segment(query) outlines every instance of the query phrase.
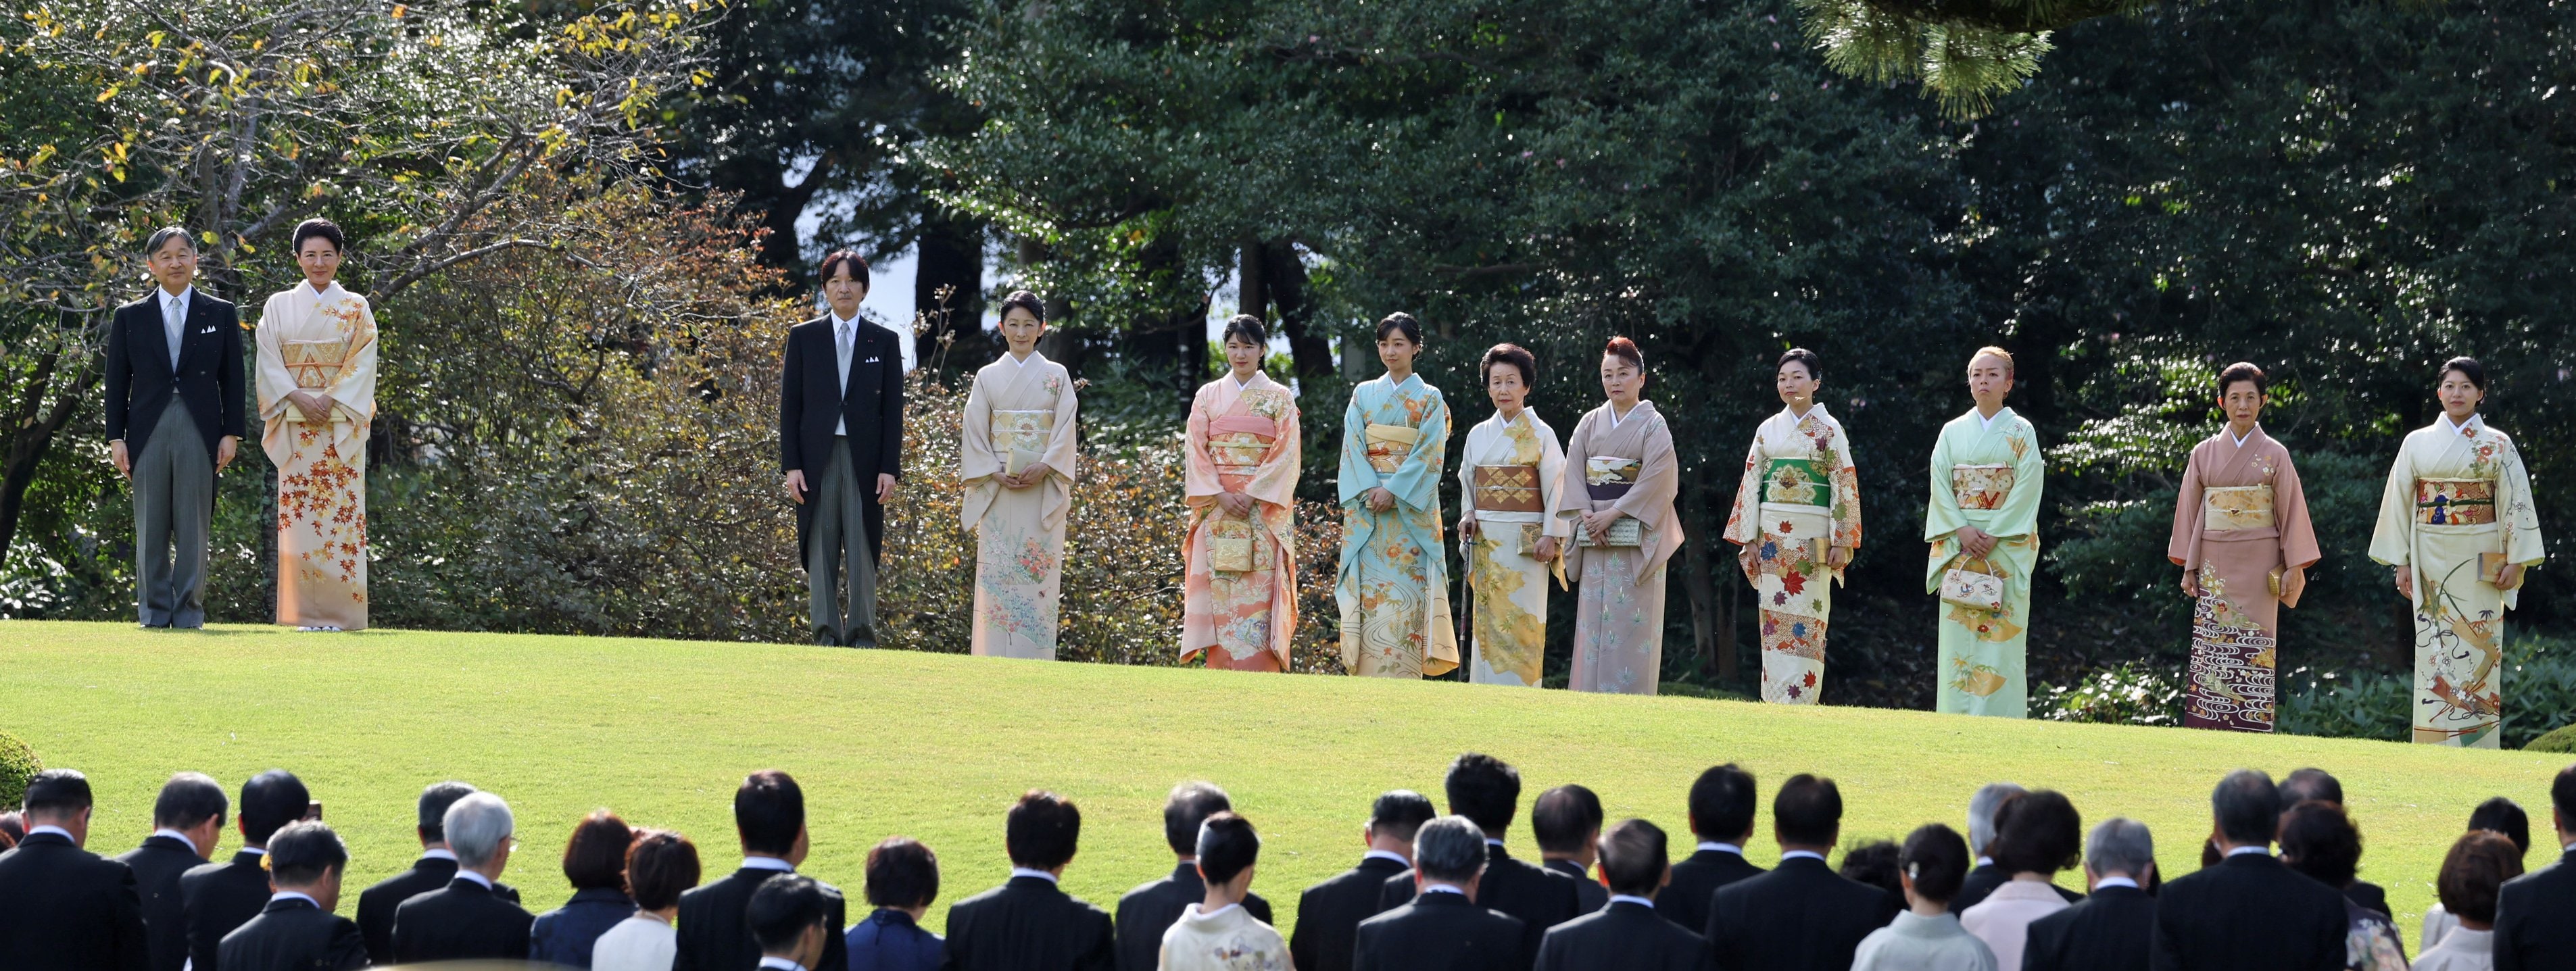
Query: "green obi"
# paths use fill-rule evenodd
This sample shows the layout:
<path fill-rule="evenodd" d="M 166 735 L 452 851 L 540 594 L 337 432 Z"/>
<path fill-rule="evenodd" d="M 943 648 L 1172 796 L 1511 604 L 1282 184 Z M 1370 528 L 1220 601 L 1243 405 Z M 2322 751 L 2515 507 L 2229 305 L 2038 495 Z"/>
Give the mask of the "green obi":
<path fill-rule="evenodd" d="M 1775 458 L 1770 460 L 1763 473 L 1761 499 L 1763 503 L 1812 506 L 1822 508 L 1831 508 L 1831 484 L 1814 459 L 1796 458 Z"/>

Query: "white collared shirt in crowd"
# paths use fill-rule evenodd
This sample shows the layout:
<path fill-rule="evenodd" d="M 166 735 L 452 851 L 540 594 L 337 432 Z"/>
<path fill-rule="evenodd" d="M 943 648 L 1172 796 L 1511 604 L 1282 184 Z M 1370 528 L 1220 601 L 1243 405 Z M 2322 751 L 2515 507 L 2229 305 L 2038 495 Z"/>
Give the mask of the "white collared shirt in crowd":
<path fill-rule="evenodd" d="M 195 842 L 182 832 L 167 828 L 158 828 L 150 836 L 157 837 L 166 837 L 177 840 L 187 845 L 192 852 L 202 858 L 205 854 L 204 850 L 196 846 Z"/>
<path fill-rule="evenodd" d="M 1385 859 L 1409 868 L 1412 862 L 1400 854 L 1389 851 L 1372 849 L 1365 853 L 1363 859 Z"/>
<path fill-rule="evenodd" d="M 459 868 L 455 878 L 469 880 L 478 884 L 488 890 L 493 888 L 493 880 L 479 873 L 469 869 Z"/>
<path fill-rule="evenodd" d="M 1609 899 L 1609 903 L 1614 904 L 1626 902 L 1650 909 L 1654 907 L 1654 901 L 1649 898 L 1623 894 L 1613 894 Z"/>
<path fill-rule="evenodd" d="M 1731 853 L 1739 856 L 1743 856 L 1743 850 L 1739 845 L 1731 843 L 1714 841 L 1700 841 L 1695 848 L 1700 851 L 1717 851 Z"/>
<path fill-rule="evenodd" d="M 748 855 L 742 859 L 741 869 L 757 869 L 791 873 L 795 872 L 795 865 L 781 858 L 759 855 Z"/>
<path fill-rule="evenodd" d="M 2140 889 L 2140 885 L 2133 879 L 2123 876 L 2099 877 L 2095 882 L 2095 889 L 2097 893 L 2101 888 L 2117 887 L 2126 887 L 2132 889 Z"/>
<path fill-rule="evenodd" d="M 1790 850 L 1782 853 L 1781 858 L 1784 861 L 1795 858 L 1813 859 L 1819 862 L 1825 862 L 1826 858 L 1822 853 L 1804 850 Z"/>
<path fill-rule="evenodd" d="M 1042 879 L 1050 883 L 1059 883 L 1059 877 L 1055 874 L 1048 871 L 1014 866 L 1010 872 L 1010 878 L 1031 877 Z"/>
<path fill-rule="evenodd" d="M 420 859 L 438 859 L 453 862 L 459 860 L 452 850 L 443 847 L 423 849 Z"/>

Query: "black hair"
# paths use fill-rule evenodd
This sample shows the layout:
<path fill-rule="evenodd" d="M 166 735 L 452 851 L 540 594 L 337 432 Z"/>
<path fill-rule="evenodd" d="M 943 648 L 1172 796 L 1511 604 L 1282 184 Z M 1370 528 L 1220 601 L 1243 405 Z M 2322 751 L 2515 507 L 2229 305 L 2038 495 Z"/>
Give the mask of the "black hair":
<path fill-rule="evenodd" d="M 29 816 L 40 812 L 74 814 L 92 807 L 94 799 L 86 776 L 74 769 L 59 768 L 40 771 L 29 781 L 24 792 L 21 808 Z"/>
<path fill-rule="evenodd" d="M 2484 801 L 2475 808 L 2469 818 L 2467 828 L 2471 830 L 2487 830 L 2497 832 L 2512 841 L 2518 851 L 2527 853 L 2530 843 L 2530 828 L 2528 814 L 2519 804 L 2507 797 L 2497 796 Z"/>
<path fill-rule="evenodd" d="M 680 833 L 666 830 L 645 830 L 639 832 L 627 851 L 625 862 L 626 890 L 640 910 L 655 911 L 676 904 L 683 892 L 697 885 L 701 875 L 701 865 L 695 845 Z"/>
<path fill-rule="evenodd" d="M 2268 845 L 2277 834 L 2281 810 L 2277 788 L 2268 775 L 2254 769 L 2239 769 L 2227 775 L 2213 791 L 2211 799 L 2217 828 L 2229 842 L 2240 845 Z"/>
<path fill-rule="evenodd" d="M 2551 795 L 2553 807 L 2559 816 L 2571 822 L 2576 822 L 2576 764 L 2572 764 L 2560 771 L 2554 779 L 2551 788 Z"/>
<path fill-rule="evenodd" d="M 149 235 L 143 252 L 147 257 L 157 252 L 173 239 L 177 239 L 186 243 L 192 253 L 196 251 L 196 240 L 185 227 L 173 225 L 157 229 Z"/>
<path fill-rule="evenodd" d="M 897 836 L 885 839 L 869 850 L 864 863 L 864 898 L 874 906 L 885 908 L 925 907 L 937 899 L 940 875 L 936 854 L 928 847 L 913 838 Z"/>
<path fill-rule="evenodd" d="M 1081 819 L 1078 807 L 1071 801 L 1046 790 L 1029 790 L 1008 812 L 1006 819 L 1006 850 L 1013 865 L 1030 869 L 1051 870 L 1064 865 L 1074 857 L 1078 847 Z"/>
<path fill-rule="evenodd" d="M 809 876 L 790 873 L 766 880 L 754 891 L 745 908 L 745 919 L 755 941 L 763 952 L 781 951 L 795 946 L 807 928 L 825 925 L 828 912 L 826 892 L 822 885 Z"/>
<path fill-rule="evenodd" d="M 2050 874 L 2076 866 L 2081 857 L 2082 825 L 2080 814 L 2063 793 L 2044 789 L 2013 795 L 1999 807 L 1996 818 L 1996 846 L 1989 851 L 1999 869 L 2008 874 L 2031 872 Z"/>
<path fill-rule="evenodd" d="M 635 832 L 621 819 L 606 809 L 593 811 L 576 826 L 568 839 L 561 868 L 574 890 L 598 889 L 621 890 L 625 882 L 625 860 Z"/>
<path fill-rule="evenodd" d="M 1483 380 L 1489 382 L 1493 379 L 1491 373 L 1496 364 L 1508 365 L 1517 369 L 1525 386 L 1534 388 L 1536 381 L 1536 363 L 1532 353 L 1513 343 L 1502 343 L 1494 346 L 1484 353 L 1480 361 L 1480 374 Z"/>
<path fill-rule="evenodd" d="M 825 256 L 819 265 L 817 277 L 817 284 L 830 281 L 841 264 L 849 264 L 851 278 L 859 284 L 864 292 L 869 285 L 871 268 L 868 262 L 856 251 L 849 249 L 838 249 Z"/>
<path fill-rule="evenodd" d="M 172 776 L 161 790 L 154 805 L 152 822 L 156 827 L 183 830 L 196 826 L 210 818 L 220 827 L 226 824 L 230 801 L 220 786 L 212 778 L 197 772 L 182 772 Z"/>
<path fill-rule="evenodd" d="M 2308 767 L 2296 770 L 2279 780 L 2276 787 L 2281 812 L 2286 812 L 2299 803 L 2318 800 L 2341 805 L 2345 800 L 2339 781 L 2333 775 L 2319 768 Z"/>
<path fill-rule="evenodd" d="M 245 841 L 262 844 L 281 828 L 302 818 L 310 807 L 310 793 L 297 777 L 282 769 L 273 769 L 253 777 L 242 787 L 239 803 L 240 822 Z"/>
<path fill-rule="evenodd" d="M 1901 847 L 1892 840 L 1868 840 L 1845 851 L 1837 871 L 1843 878 L 1882 889 L 1900 902 L 1903 898 L 1903 888 L 1899 875 L 1901 867 Z"/>
<path fill-rule="evenodd" d="M 1642 818 L 1622 821 L 1603 834 L 1600 847 L 1600 872 L 1613 893 L 1650 898 L 1660 889 L 1669 860 L 1669 839 L 1663 830 Z"/>
<path fill-rule="evenodd" d="M 1243 817 L 1230 811 L 1219 811 L 1207 817 L 1197 835 L 1194 850 L 1203 880 L 1209 884 L 1221 884 L 1231 880 L 1257 862 L 1260 843 L 1253 825 Z"/>
<path fill-rule="evenodd" d="M 1044 324 L 1047 319 L 1043 302 L 1039 296 L 1032 291 L 1022 289 L 1012 291 L 1002 299 L 997 308 L 997 318 L 1006 318 L 1012 309 L 1023 309 L 1032 315 L 1039 323 Z"/>
<path fill-rule="evenodd" d="M 2232 384 L 2250 380 L 2255 386 L 2259 395 L 2268 392 L 2268 377 L 2260 367 L 2250 362 L 2238 362 L 2229 365 L 2220 372 L 2216 381 L 2218 394 L 2223 398 Z"/>
<path fill-rule="evenodd" d="M 1915 893 L 1923 898 L 1946 902 L 1955 898 L 1970 867 L 1968 851 L 1964 838 L 1946 825 L 1935 823 L 1920 827 L 1906 837 L 1900 858 L 1904 873 L 1913 880 Z"/>
<path fill-rule="evenodd" d="M 345 866 L 348 856 L 344 843 L 331 828 L 319 820 L 307 821 L 300 820 L 281 828 L 271 835 L 266 845 L 266 863 L 274 882 L 281 885 L 302 886 L 320 880 L 331 871 Z"/>
<path fill-rule="evenodd" d="M 1755 777 L 1750 772 L 1731 763 L 1706 769 L 1691 786 L 1688 797 L 1688 810 L 1698 837 L 1708 840 L 1726 841 L 1742 839 L 1753 827 L 1758 797 Z"/>
<path fill-rule="evenodd" d="M 1417 792 L 1399 789 L 1384 793 L 1373 802 L 1369 826 L 1379 835 L 1399 839 L 1409 843 L 1420 826 L 1437 815 L 1434 805 L 1427 797 Z"/>
<path fill-rule="evenodd" d="M 2449 359 L 2443 366 L 2438 375 L 2445 375 L 2456 370 L 2476 388 L 2482 392 L 2487 389 L 2487 376 L 2483 364 L 2475 358 L 2464 356 L 2460 356 Z"/>
<path fill-rule="evenodd" d="M 1457 757 L 1448 770 L 1444 785 L 1450 813 L 1467 817 L 1487 833 L 1498 833 L 1508 828 L 1516 815 L 1521 782 L 1517 770 L 1497 758 L 1469 751 Z"/>
<path fill-rule="evenodd" d="M 1422 344 L 1422 333 L 1420 324 L 1412 315 L 1399 311 L 1387 315 L 1376 324 L 1376 340 L 1382 341 L 1386 339 L 1391 331 L 1399 331 L 1411 342 L 1418 346 Z"/>
<path fill-rule="evenodd" d="M 1773 810 L 1776 833 L 1780 842 L 1804 845 L 1829 845 L 1836 841 L 1843 807 L 1838 788 L 1831 779 L 1803 772 L 1789 779 L 1775 795 Z"/>
<path fill-rule="evenodd" d="M 1775 368 L 1784 368 L 1793 362 L 1803 365 L 1811 379 L 1822 380 L 1823 374 L 1819 355 L 1811 350 L 1804 348 L 1792 348 L 1781 355 Z"/>
<path fill-rule="evenodd" d="M 1223 790 L 1210 783 L 1190 782 L 1176 786 L 1168 796 L 1163 812 L 1163 820 L 1167 844 L 1175 854 L 1184 856 L 1193 855 L 1199 839 L 1201 824 L 1214 814 L 1232 809 L 1230 799 Z"/>
<path fill-rule="evenodd" d="M 764 770 L 748 775 L 738 789 L 734 801 L 734 817 L 744 850 L 750 853 L 781 856 L 791 852 L 806 819 L 801 789 L 790 775 L 780 770 Z"/>
<path fill-rule="evenodd" d="M 477 791 L 475 787 L 464 782 L 451 780 L 432 784 L 424 789 L 417 802 L 418 831 L 424 841 L 439 842 L 444 840 L 443 820 L 447 809 L 457 801 Z"/>
<path fill-rule="evenodd" d="M 2292 869 L 2338 890 L 2354 879 L 2362 853 L 2362 838 L 2341 805 L 2321 800 L 2310 800 L 2297 804 L 2280 818 L 2278 834 L 2283 861 Z"/>
<path fill-rule="evenodd" d="M 1546 790 L 1533 802 L 1532 833 L 1543 852 L 1578 853 L 1583 850 L 1585 840 L 1598 832 L 1604 820 L 1604 811 L 1597 795 L 1582 785 L 1565 785 Z"/>
<path fill-rule="evenodd" d="M 305 220 L 296 227 L 291 236 L 289 252 L 300 253 L 303 242 L 310 238 L 320 238 L 330 241 L 336 251 L 347 252 L 345 236 L 341 229 L 329 220 L 317 217 Z"/>
<path fill-rule="evenodd" d="M 1228 320 L 1223 329 L 1219 340 L 1220 346 L 1239 337 L 1250 345 L 1266 348 L 1268 340 L 1266 325 L 1260 317 L 1248 314 L 1238 314 Z"/>

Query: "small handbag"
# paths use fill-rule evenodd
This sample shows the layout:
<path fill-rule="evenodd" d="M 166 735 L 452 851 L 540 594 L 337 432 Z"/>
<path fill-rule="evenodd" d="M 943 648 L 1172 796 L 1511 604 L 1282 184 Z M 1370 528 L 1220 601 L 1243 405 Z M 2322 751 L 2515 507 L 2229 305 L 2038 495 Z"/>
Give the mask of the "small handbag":
<path fill-rule="evenodd" d="M 1578 523 L 1576 531 L 1583 537 L 1583 545 L 1599 548 L 1641 547 L 1642 527 L 1640 520 L 1624 516 L 1614 521 L 1597 539 L 1589 530 L 1583 529 Z"/>
<path fill-rule="evenodd" d="M 1940 588 L 1940 600 L 1947 604 L 1991 612 L 2001 612 L 2005 606 L 2004 581 L 1991 573 L 1991 565 L 1981 558 L 1966 558 L 1959 561 L 1959 565 L 1944 572 Z M 1972 563 L 1985 569 L 1969 569 Z"/>
<path fill-rule="evenodd" d="M 1217 572 L 1234 573 L 1248 573 L 1254 570 L 1254 540 L 1248 522 L 1231 521 L 1220 518 L 1213 526 L 1210 542 L 1211 568 Z M 1228 526 L 1236 527 L 1229 531 Z"/>
<path fill-rule="evenodd" d="M 2479 553 L 2479 571 L 2481 578 L 2491 585 L 2500 586 L 2506 571 L 2511 565 L 2508 561 L 2507 555 L 2503 553 Z"/>
<path fill-rule="evenodd" d="M 1515 524 L 1518 541 L 1516 552 L 1525 556 L 1535 556 L 1538 543 L 1544 534 L 1544 526 L 1538 523 Z"/>

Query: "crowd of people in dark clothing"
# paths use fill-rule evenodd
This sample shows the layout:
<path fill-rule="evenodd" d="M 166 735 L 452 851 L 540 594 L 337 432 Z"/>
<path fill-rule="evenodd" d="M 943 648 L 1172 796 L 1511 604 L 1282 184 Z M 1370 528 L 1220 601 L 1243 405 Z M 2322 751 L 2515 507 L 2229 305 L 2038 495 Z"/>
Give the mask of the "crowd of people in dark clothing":
<path fill-rule="evenodd" d="M 795 871 L 810 849 L 802 792 L 784 771 L 753 772 L 733 796 L 742 866 L 703 885 L 699 848 L 686 837 L 595 812 L 576 825 L 561 858 L 573 895 L 561 908 L 532 915 L 502 877 L 516 847 L 514 818 L 503 799 L 458 781 L 429 785 L 417 802 L 421 855 L 410 869 L 359 892 L 353 919 L 338 916 L 349 853 L 299 779 L 281 770 L 252 777 L 234 800 L 210 777 L 182 772 L 163 786 L 143 845 L 111 860 L 85 851 L 93 796 L 81 772 L 50 769 L 32 779 L 19 812 L 0 816 L 0 967 L 19 971 L 316 971 L 465 960 L 516 961 L 608 971 L 1574 971 L 1578 969 L 2031 971 L 2391 971 L 2411 965 L 2382 888 L 2357 878 L 2362 842 L 2334 776 L 2304 768 L 2278 782 L 2250 768 L 2227 774 L 2211 792 L 2212 824 L 2197 871 L 2165 881 L 2146 825 L 2116 817 L 2087 830 L 2065 794 L 1991 783 L 1969 801 L 1966 834 L 1940 823 L 1845 849 L 1838 870 L 1826 858 L 1842 841 L 1842 798 L 1832 779 L 1796 774 L 1771 793 L 1769 831 L 1781 858 L 1768 872 L 1745 860 L 1760 803 L 1754 775 L 1732 764 L 1707 768 L 1688 790 L 1689 851 L 1642 818 L 1607 823 L 1600 800 L 1581 785 L 1551 787 L 1530 801 L 1539 861 L 1516 860 L 1504 847 L 1523 793 L 1518 771 L 1494 757 L 1469 752 L 1447 770 L 1444 816 L 1419 792 L 1392 790 L 1375 799 L 1360 834 L 1368 849 L 1353 868 L 1301 891 L 1292 932 L 1275 930 L 1271 905 L 1252 890 L 1262 844 L 1219 787 L 1196 781 L 1172 789 L 1163 812 L 1175 869 L 1101 910 L 1057 886 L 1080 845 L 1081 810 L 1054 792 L 1030 791 L 1008 810 L 1004 845 L 1013 869 L 1005 884 L 949 906 L 944 939 L 921 926 L 940 889 L 937 855 L 912 838 L 887 838 L 866 854 L 863 896 L 871 911 L 854 924 L 841 891 Z M 2524 874 L 2532 820 L 2501 795 L 2478 806 L 2434 877 L 2439 899 L 2416 939 L 2415 971 L 2576 968 L 2576 868 L 2562 860 Z M 2576 765 L 2554 778 L 2548 836 L 2576 857 Z M 207 860 L 228 827 L 243 843 L 228 861 Z M 2059 873 L 2080 867 L 2086 894 L 2056 886 Z"/>

